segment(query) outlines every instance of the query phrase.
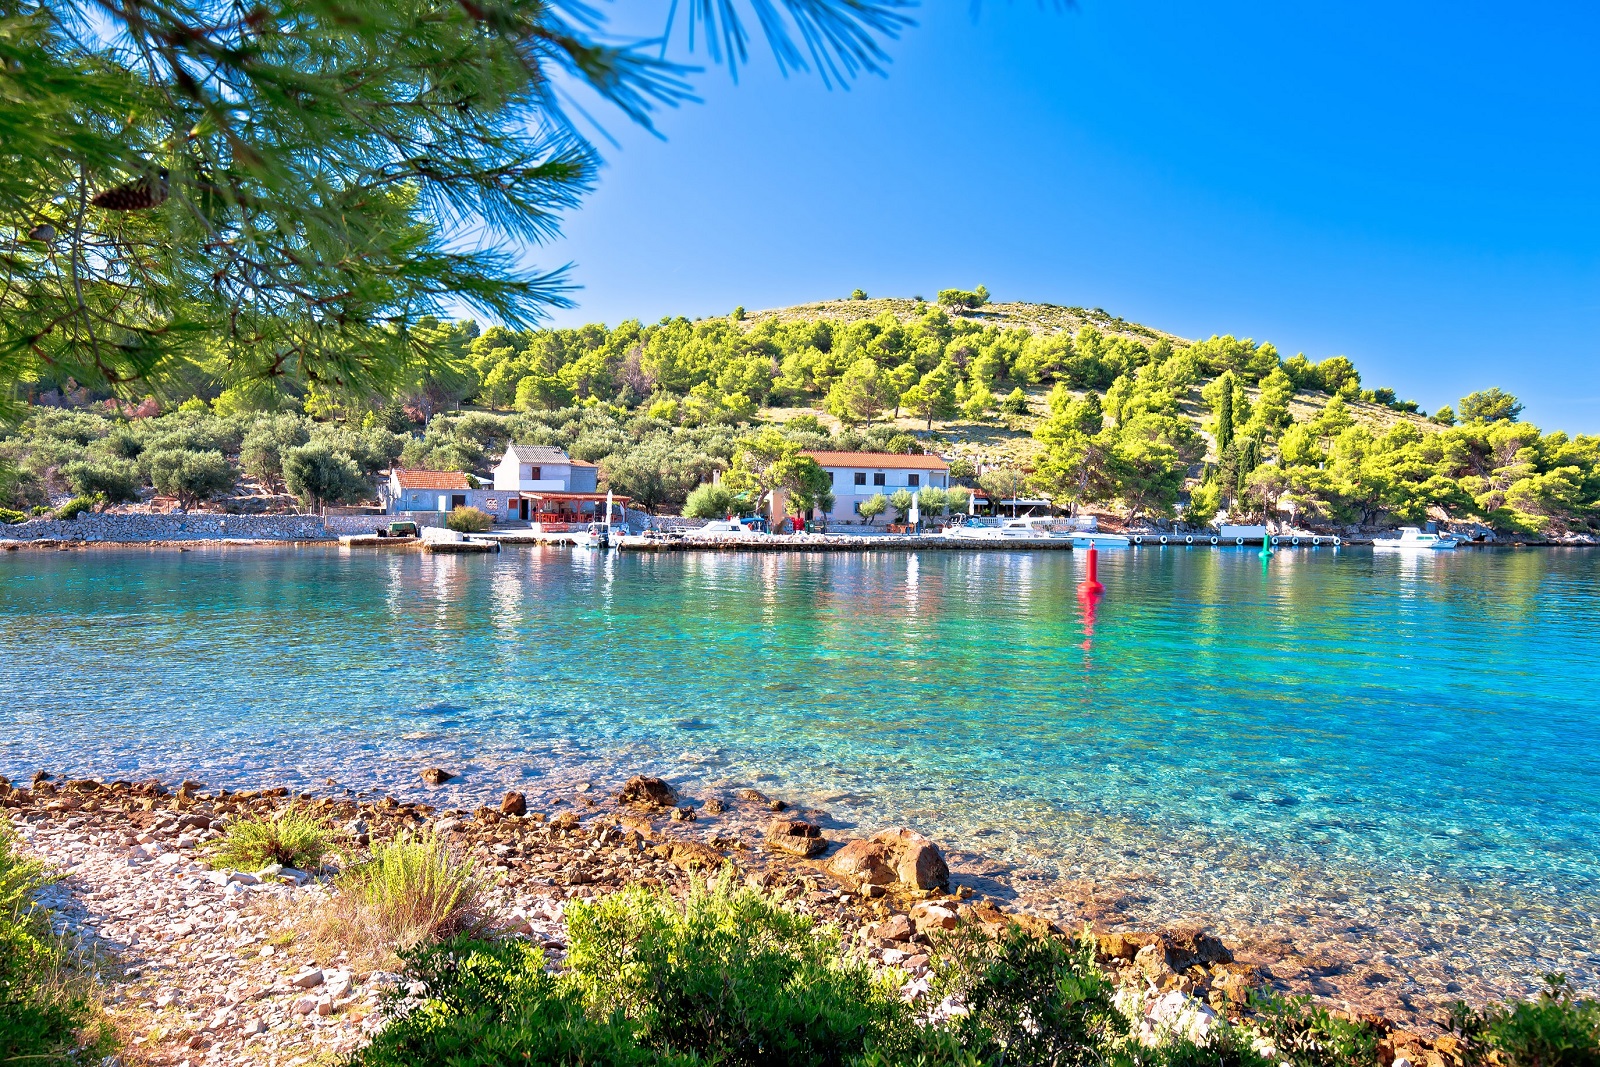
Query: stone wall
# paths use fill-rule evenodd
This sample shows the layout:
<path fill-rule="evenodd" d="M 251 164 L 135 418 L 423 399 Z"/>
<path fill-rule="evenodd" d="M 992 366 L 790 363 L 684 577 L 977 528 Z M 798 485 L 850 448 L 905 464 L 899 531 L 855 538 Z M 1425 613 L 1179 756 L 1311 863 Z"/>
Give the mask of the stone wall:
<path fill-rule="evenodd" d="M 0 525 L 0 540 L 30 541 L 47 540 L 130 543 L 170 541 L 240 539 L 279 541 L 327 540 L 334 537 L 318 515 L 247 515 L 206 513 L 170 514 L 98 514 L 86 513 L 72 520 L 38 519 L 15 525 Z M 372 518 L 363 518 L 368 533 L 372 528 Z M 334 522 L 355 517 L 342 517 Z"/>

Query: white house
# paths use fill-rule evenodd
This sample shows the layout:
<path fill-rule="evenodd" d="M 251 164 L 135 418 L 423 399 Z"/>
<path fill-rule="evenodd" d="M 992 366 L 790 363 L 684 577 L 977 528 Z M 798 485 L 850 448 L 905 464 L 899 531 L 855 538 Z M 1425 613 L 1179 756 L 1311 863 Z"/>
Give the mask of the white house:
<path fill-rule="evenodd" d="M 807 451 L 805 455 L 815 460 L 830 476 L 835 501 L 834 508 L 825 518 L 835 522 L 859 522 L 859 504 L 875 495 L 891 496 L 903 488 L 913 493 L 925 488 L 949 488 L 949 464 L 937 455 L 910 455 L 890 453 Z"/>
<path fill-rule="evenodd" d="M 562 449 L 553 446 L 511 444 L 494 470 L 493 483 L 496 491 L 515 495 L 517 516 L 538 525 L 594 521 L 607 494 L 598 490 L 598 466 L 570 458 Z M 628 498 L 618 495 L 616 502 L 624 505 Z"/>

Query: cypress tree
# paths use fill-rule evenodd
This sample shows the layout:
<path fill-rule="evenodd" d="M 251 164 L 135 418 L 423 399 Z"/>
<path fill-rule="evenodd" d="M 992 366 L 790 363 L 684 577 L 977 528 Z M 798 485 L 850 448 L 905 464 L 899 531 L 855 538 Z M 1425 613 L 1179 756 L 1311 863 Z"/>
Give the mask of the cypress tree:
<path fill-rule="evenodd" d="M 1217 409 L 1217 428 L 1216 433 L 1218 456 L 1223 455 L 1233 442 L 1234 431 L 1233 420 L 1233 398 L 1234 386 L 1232 371 L 1223 374 L 1219 382 L 1221 392 Z"/>

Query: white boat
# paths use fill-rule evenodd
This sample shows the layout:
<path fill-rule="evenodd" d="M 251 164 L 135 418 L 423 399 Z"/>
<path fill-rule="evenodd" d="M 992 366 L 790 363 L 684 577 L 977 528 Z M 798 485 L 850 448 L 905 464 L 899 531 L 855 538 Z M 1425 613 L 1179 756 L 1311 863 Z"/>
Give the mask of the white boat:
<path fill-rule="evenodd" d="M 1095 547 L 1099 549 L 1128 547 L 1131 542 L 1129 537 L 1119 534 L 1095 532 L 1080 532 L 1070 535 L 1074 548 L 1084 548 Z"/>
<path fill-rule="evenodd" d="M 714 538 L 750 538 L 757 535 L 747 526 L 735 519 L 715 520 L 689 532 L 690 536 Z"/>
<path fill-rule="evenodd" d="M 1004 536 L 1000 528 L 983 525 L 964 525 L 951 525 L 943 531 L 943 537 L 960 540 L 1002 540 Z"/>
<path fill-rule="evenodd" d="M 1424 551 L 1450 550 L 1457 547 L 1459 540 L 1451 536 L 1425 532 L 1413 527 L 1402 527 L 1400 531 L 1400 536 L 1396 538 L 1378 538 L 1373 541 L 1373 548 Z"/>

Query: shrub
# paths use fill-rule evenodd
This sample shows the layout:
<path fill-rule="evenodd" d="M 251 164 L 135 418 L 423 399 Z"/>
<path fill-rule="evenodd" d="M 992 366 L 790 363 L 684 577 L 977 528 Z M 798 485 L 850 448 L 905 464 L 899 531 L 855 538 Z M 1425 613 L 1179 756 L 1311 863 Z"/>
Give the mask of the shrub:
<path fill-rule="evenodd" d="M 457 507 L 449 513 L 446 522 L 449 529 L 463 533 L 479 533 L 489 530 L 493 525 L 493 518 L 478 508 L 469 506 Z"/>
<path fill-rule="evenodd" d="M 567 913 L 569 981 L 581 991 L 591 1018 L 620 1013 L 638 1024 L 641 1042 L 663 1051 L 696 1053 L 710 1061 L 734 1064 L 822 1064 L 846 1062 L 891 1035 L 906 1016 L 893 987 L 874 975 L 865 963 L 844 960 L 838 936 L 754 890 L 735 886 L 727 873 L 711 884 L 696 883 L 681 904 L 666 893 L 635 887 L 596 902 L 570 905 Z"/>
<path fill-rule="evenodd" d="M 324 856 L 331 852 L 326 824 L 321 820 L 291 805 L 266 818 L 242 819 L 229 825 L 223 838 L 213 843 L 206 852 L 212 864 L 240 870 L 257 870 L 274 863 L 290 868 L 309 870 L 320 865 Z"/>
<path fill-rule="evenodd" d="M 75 461 L 64 466 L 61 472 L 77 494 L 86 497 L 98 497 L 111 502 L 129 502 L 138 500 L 141 483 L 136 466 L 125 460 L 107 460 L 103 461 Z"/>
<path fill-rule="evenodd" d="M 1462 1037 L 1466 1062 L 1473 1067 L 1489 1061 L 1488 1051 L 1495 1050 L 1497 1062 L 1505 1067 L 1591 1067 L 1600 1062 L 1600 1003 L 1576 999 L 1564 975 L 1547 975 L 1547 987 L 1536 1000 L 1490 1009 L 1480 1013 L 1460 1003 L 1451 1008 L 1451 1027 Z"/>
<path fill-rule="evenodd" d="M 176 497 L 183 508 L 190 509 L 197 503 L 232 490 L 236 481 L 236 472 L 220 451 L 191 449 L 180 447 L 164 447 L 150 450 L 141 457 L 149 472 L 152 483 L 161 494 Z"/>
<path fill-rule="evenodd" d="M 486 896 L 488 886 L 471 860 L 457 863 L 437 836 L 430 833 L 415 837 L 408 835 L 374 847 L 370 860 L 346 871 L 337 881 L 338 892 L 319 923 L 319 937 L 340 944 L 353 953 L 379 959 L 463 934 L 481 936 L 490 929 Z"/>
<path fill-rule="evenodd" d="M 508 1063 L 651 1065 L 691 1064 L 832 1065 L 856 1062 L 872 1048 L 889 1048 L 912 1022 L 893 987 L 874 977 L 865 963 L 844 961 L 836 934 L 750 889 L 735 888 L 727 876 L 710 885 L 696 884 L 682 903 L 666 892 L 635 887 L 594 903 L 573 902 L 567 912 L 569 953 L 562 973 L 546 974 L 542 953 L 521 943 L 477 944 L 460 941 L 407 955 L 409 970 L 427 985 L 429 1000 L 393 1021 L 356 1061 L 370 1065 L 450 1064 L 454 1067 Z"/>
<path fill-rule="evenodd" d="M 99 501 L 93 497 L 79 495 L 71 499 L 59 507 L 54 514 L 54 518 L 61 521 L 70 521 L 76 519 L 80 514 L 92 511 Z"/>
<path fill-rule="evenodd" d="M 699 486 L 688 494 L 683 513 L 686 517 L 712 519 L 721 518 L 740 511 L 745 502 L 743 497 L 718 483 L 707 483 Z"/>
<path fill-rule="evenodd" d="M 1095 1062 L 1128 1032 L 1129 1022 L 1113 1003 L 1114 983 L 1096 965 L 1093 938 L 1070 942 L 1033 935 L 1015 924 L 995 935 L 970 926 L 942 939 L 935 962 L 934 993 L 962 1001 L 967 1014 L 955 1016 L 948 1027 L 961 1048 L 987 1062 L 1002 1055 L 1007 1063 L 1077 1064 Z"/>
<path fill-rule="evenodd" d="M 34 905 L 33 894 L 52 879 L 40 864 L 16 857 L 9 829 L 0 827 L 0 1063 L 34 1063 L 49 1064 L 79 1062 L 79 1053 L 89 1052 L 91 1062 L 110 1051 L 109 1029 L 98 1023 L 86 976 L 72 967 L 66 943 L 52 934 L 47 914 Z"/>
<path fill-rule="evenodd" d="M 1253 1022 L 1254 1029 L 1271 1042 L 1279 1057 L 1299 1067 L 1378 1067 L 1378 1031 L 1370 1023 L 1339 1018 L 1311 1002 L 1308 997 L 1287 997 L 1269 990 L 1254 992 L 1250 1002 L 1257 1014 Z"/>
<path fill-rule="evenodd" d="M 1021 388 L 1017 387 L 1001 402 L 1000 409 L 1005 414 L 1021 416 L 1029 414 L 1028 398 Z"/>
<path fill-rule="evenodd" d="M 26 521 L 28 517 L 24 512 L 6 508 L 0 508 L 0 523 L 7 524 L 17 524 Z"/>

